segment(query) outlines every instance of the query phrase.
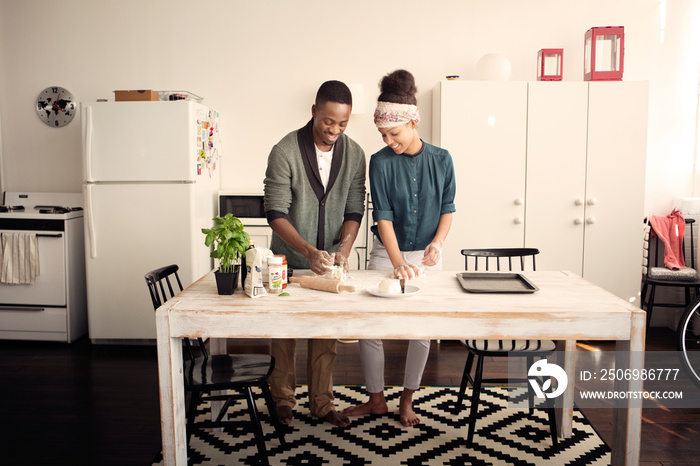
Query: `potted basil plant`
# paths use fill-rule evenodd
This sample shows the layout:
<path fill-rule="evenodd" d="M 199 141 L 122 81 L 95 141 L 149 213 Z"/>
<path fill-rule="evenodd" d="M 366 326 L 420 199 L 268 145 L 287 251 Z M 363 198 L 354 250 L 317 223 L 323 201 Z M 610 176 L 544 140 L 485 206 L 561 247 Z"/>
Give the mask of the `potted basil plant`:
<path fill-rule="evenodd" d="M 214 244 L 210 257 L 218 259 L 219 267 L 215 273 L 219 295 L 231 295 L 236 289 L 240 270 L 241 258 L 249 246 L 249 235 L 244 230 L 242 222 L 236 217 L 229 213 L 222 217 L 213 217 L 214 225 L 211 229 L 202 228 L 202 233 L 206 235 L 205 245 L 209 247 Z"/>

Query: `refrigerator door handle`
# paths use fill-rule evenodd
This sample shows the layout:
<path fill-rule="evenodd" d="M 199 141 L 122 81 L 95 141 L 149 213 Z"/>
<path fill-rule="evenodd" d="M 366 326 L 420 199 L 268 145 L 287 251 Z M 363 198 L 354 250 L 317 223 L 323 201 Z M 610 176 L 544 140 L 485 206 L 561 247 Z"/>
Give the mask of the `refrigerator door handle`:
<path fill-rule="evenodd" d="M 92 259 L 96 259 L 97 255 L 96 239 L 94 229 L 94 224 L 92 200 L 92 189 L 94 185 L 88 183 L 85 187 L 85 211 L 88 242 L 90 249 L 90 255 Z"/>
<path fill-rule="evenodd" d="M 86 121 L 84 141 L 85 144 L 84 157 L 85 180 L 89 182 L 92 181 L 91 158 L 92 160 L 92 129 L 93 125 L 92 116 L 92 106 L 86 106 L 85 109 Z"/>

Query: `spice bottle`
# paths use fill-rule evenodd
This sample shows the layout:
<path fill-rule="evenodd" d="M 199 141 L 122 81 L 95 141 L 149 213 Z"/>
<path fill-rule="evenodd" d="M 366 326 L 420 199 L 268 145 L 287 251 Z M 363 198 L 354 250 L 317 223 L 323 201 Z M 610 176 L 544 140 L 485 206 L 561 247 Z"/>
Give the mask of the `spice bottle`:
<path fill-rule="evenodd" d="M 283 288 L 283 276 L 286 277 L 286 264 L 284 264 L 284 256 L 276 255 L 268 258 L 269 281 L 268 285 L 269 293 L 274 294 L 278 294 L 282 292 Z"/>

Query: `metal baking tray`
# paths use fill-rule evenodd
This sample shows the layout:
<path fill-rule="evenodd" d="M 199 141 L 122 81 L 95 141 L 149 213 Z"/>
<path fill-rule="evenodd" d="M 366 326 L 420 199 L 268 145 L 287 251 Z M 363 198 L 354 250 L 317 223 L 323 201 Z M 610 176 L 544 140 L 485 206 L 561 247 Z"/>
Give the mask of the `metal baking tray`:
<path fill-rule="evenodd" d="M 473 293 L 533 293 L 540 289 L 520 273 L 494 273 L 472 272 L 462 272 L 457 274 L 458 281 L 465 291 Z"/>

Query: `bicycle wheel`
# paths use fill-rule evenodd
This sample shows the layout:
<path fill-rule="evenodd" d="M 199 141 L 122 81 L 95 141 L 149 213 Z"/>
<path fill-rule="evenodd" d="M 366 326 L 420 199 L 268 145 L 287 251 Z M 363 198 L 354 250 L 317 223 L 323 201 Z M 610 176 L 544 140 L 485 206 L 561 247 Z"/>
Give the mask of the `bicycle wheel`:
<path fill-rule="evenodd" d="M 677 347 L 680 360 L 682 365 L 691 381 L 700 388 L 700 298 L 693 301 L 686 309 L 681 318 L 677 330 Z"/>

